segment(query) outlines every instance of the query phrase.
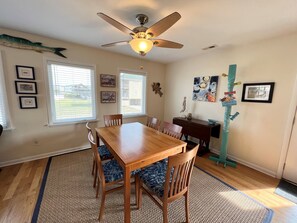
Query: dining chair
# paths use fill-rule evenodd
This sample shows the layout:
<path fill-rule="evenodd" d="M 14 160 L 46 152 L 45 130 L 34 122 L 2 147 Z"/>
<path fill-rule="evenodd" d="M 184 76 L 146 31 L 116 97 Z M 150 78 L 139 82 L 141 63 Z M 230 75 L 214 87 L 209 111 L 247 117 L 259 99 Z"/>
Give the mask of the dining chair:
<path fill-rule="evenodd" d="M 105 127 L 120 125 L 122 125 L 122 114 L 114 114 L 112 115 L 104 115 L 104 121 Z"/>
<path fill-rule="evenodd" d="M 156 130 L 159 130 L 161 122 L 161 121 L 154 117 L 152 117 L 148 116 L 147 119 L 147 126 Z"/>
<path fill-rule="evenodd" d="M 180 139 L 182 135 L 182 126 L 177 125 L 172 123 L 166 122 L 164 120 L 163 124 L 163 128 L 162 132 L 166 134 L 175 138 Z"/>
<path fill-rule="evenodd" d="M 168 157 L 168 163 L 163 162 L 155 164 L 143 169 L 139 173 L 136 178 L 137 191 L 138 196 L 137 205 L 138 210 L 142 205 L 142 191 L 148 194 L 151 199 L 156 203 L 158 207 L 162 209 L 163 213 L 163 223 L 168 223 L 168 205 L 172 202 L 184 196 L 185 198 L 185 202 L 186 222 L 189 222 L 189 188 L 192 171 L 199 145 L 198 145 L 187 152 Z"/>
<path fill-rule="evenodd" d="M 97 146 L 99 155 L 101 160 L 103 161 L 108 160 L 113 158 L 113 156 L 105 145 Z M 97 172 L 95 156 L 93 154 L 93 162 L 92 171 L 92 175 L 94 175 L 94 180 L 93 187 L 95 187 L 96 186 Z M 91 132 L 92 134 L 92 130 L 89 125 L 89 121 L 88 123 L 87 121 L 86 126 L 88 134 Z"/>
<path fill-rule="evenodd" d="M 101 184 L 101 189 L 102 193 L 101 198 L 101 204 L 99 212 L 99 221 L 101 222 L 104 213 L 105 199 L 106 195 L 112 192 L 119 190 L 123 188 L 123 183 L 119 186 L 115 186 L 118 184 L 122 182 L 123 182 L 124 173 L 122 168 L 115 159 L 110 160 L 103 163 L 100 157 L 98 152 L 96 143 L 94 142 L 94 138 L 92 132 L 88 132 L 88 139 L 91 145 L 97 165 L 96 166 L 98 174 L 97 178 L 98 182 L 96 192 L 96 198 L 98 198 L 100 186 Z M 137 188 L 139 188 L 138 183 L 140 181 L 135 181 L 136 201 L 138 201 L 138 192 Z M 136 170 L 131 172 L 131 177 L 133 177 L 140 171 Z"/>

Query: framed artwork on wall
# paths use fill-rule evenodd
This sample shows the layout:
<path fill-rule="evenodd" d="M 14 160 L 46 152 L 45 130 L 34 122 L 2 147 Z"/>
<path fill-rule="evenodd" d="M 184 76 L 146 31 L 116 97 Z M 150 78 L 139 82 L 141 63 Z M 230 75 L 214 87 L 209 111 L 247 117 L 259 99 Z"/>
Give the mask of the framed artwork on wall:
<path fill-rule="evenodd" d="M 18 65 L 16 65 L 17 78 L 20 79 L 35 80 L 35 78 L 34 67 Z"/>
<path fill-rule="evenodd" d="M 194 80 L 193 89 L 193 93 L 192 100 L 195 101 L 215 102 L 216 100 L 216 93 L 218 84 L 218 80 L 219 76 L 203 76 L 201 77 L 195 77 Z"/>
<path fill-rule="evenodd" d="M 19 94 L 37 94 L 37 86 L 36 82 L 29 82 L 19 81 L 15 81 L 16 93 Z"/>
<path fill-rule="evenodd" d="M 19 97 L 20 107 L 22 109 L 34 109 L 38 107 L 37 104 L 37 100 L 36 96 L 21 96 Z"/>
<path fill-rule="evenodd" d="M 114 91 L 101 91 L 101 103 L 116 103 L 116 92 Z"/>
<path fill-rule="evenodd" d="M 116 75 L 105 74 L 101 74 L 100 77 L 100 83 L 101 87 L 116 87 Z"/>
<path fill-rule="evenodd" d="M 247 83 L 243 84 L 242 101 L 243 102 L 248 102 L 267 103 L 272 103 L 272 100 L 274 88 L 274 82 L 266 82 L 264 83 Z"/>

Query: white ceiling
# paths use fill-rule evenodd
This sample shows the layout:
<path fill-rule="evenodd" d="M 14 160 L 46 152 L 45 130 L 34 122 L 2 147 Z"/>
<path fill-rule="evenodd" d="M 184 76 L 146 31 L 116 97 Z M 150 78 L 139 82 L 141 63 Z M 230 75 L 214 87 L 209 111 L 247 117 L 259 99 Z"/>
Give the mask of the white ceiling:
<path fill-rule="evenodd" d="M 0 0 L 0 27 L 12 29 L 77 43 L 136 57 L 140 57 L 131 49 L 129 45 L 103 48 L 99 45 L 130 39 L 128 35 L 121 32 L 97 16 L 97 12 L 102 12 L 106 14 L 132 29 L 138 25 L 135 19 L 136 14 L 142 13 L 149 16 L 148 27 L 168 15 L 176 11 L 180 13 L 182 18 L 168 30 L 162 34 L 158 38 L 174 41 L 184 44 L 183 49 L 168 49 L 155 47 L 146 55 L 145 59 L 168 63 L 196 55 L 207 53 L 202 48 L 215 44 L 221 47 L 228 47 L 290 33 L 297 31 L 297 0 L 170 0 L 147 0 L 141 1 L 129 0 L 6 0 Z"/>

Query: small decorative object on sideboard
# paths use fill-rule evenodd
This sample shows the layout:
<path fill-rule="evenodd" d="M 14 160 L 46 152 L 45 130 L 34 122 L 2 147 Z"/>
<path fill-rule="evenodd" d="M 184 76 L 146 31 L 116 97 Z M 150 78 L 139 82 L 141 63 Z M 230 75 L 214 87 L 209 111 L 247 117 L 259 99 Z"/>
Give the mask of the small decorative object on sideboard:
<path fill-rule="evenodd" d="M 210 125 L 214 125 L 218 122 L 217 121 L 212 119 L 208 119 L 208 124 Z"/>
<path fill-rule="evenodd" d="M 188 113 L 187 118 L 186 116 L 187 120 L 190 120 L 188 121 L 192 120 L 192 113 Z"/>

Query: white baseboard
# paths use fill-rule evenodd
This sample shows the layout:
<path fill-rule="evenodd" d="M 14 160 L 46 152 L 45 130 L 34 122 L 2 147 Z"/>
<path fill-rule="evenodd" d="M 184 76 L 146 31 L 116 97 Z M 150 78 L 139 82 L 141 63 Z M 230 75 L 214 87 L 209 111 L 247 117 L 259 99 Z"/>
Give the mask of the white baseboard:
<path fill-rule="evenodd" d="M 30 156 L 18 159 L 2 162 L 0 162 L 0 167 L 3 167 L 12 165 L 26 162 L 40 159 L 47 158 L 53 156 L 60 155 L 73 152 L 82 150 L 90 148 L 90 147 L 86 145 L 87 146 L 80 147 L 70 148 L 62 150 L 52 152 L 48 153 L 40 154 L 34 156 Z"/>
<path fill-rule="evenodd" d="M 227 157 L 239 163 L 256 170 L 265 174 L 273 177 L 276 178 L 277 174 L 277 173 L 262 167 L 252 163 L 246 161 L 238 158 L 234 156 L 230 155 L 227 154 Z M 219 150 L 214 149 L 210 149 L 211 152 L 217 154 L 217 155 L 219 154 Z"/>

